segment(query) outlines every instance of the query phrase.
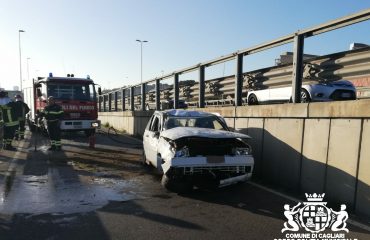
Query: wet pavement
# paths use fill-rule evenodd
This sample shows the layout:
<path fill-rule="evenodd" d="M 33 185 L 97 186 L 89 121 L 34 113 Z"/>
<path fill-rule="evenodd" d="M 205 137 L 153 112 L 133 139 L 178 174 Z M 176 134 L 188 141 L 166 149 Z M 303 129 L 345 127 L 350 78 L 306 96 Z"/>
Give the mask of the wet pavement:
<path fill-rule="evenodd" d="M 21 149 L 27 149 L 26 160 L 21 158 L 19 153 L 8 157 L 8 169 L 4 171 L 4 182 L 0 197 L 0 212 L 4 214 L 14 214 L 18 213 L 33 214 L 41 214 L 50 213 L 67 214 L 92 211 L 102 207 L 112 201 L 126 201 L 143 197 L 141 193 L 143 183 L 132 177 L 143 174 L 139 161 L 141 154 L 141 150 L 130 149 L 114 146 L 116 142 L 110 144 L 103 149 L 98 144 L 96 149 L 87 148 L 86 138 L 82 135 L 76 134 L 69 134 L 64 137 L 68 139 L 62 141 L 66 143 L 62 152 L 48 152 L 47 140 L 39 135 L 36 151 L 34 147 L 35 137 L 26 136 L 26 141 L 19 144 Z M 130 173 L 126 175 L 125 170 L 129 169 Z M 101 136 L 97 136 L 99 144 Z M 6 161 L 0 161 L 5 165 Z"/>
<path fill-rule="evenodd" d="M 98 134 L 96 148 L 91 150 L 88 146 L 87 138 L 79 134 L 68 134 L 63 136 L 63 152 L 48 152 L 47 140 L 43 137 L 28 134 L 26 141 L 18 143 L 18 152 L 0 152 L 0 239 L 178 239 L 272 239 L 282 237 L 281 230 L 284 224 L 283 205 L 295 203 L 252 185 L 242 184 L 213 191 L 197 190 L 185 195 L 180 195 L 167 191 L 160 186 L 160 175 L 154 170 L 143 167 L 140 162 L 142 150 L 140 141 L 124 136 L 109 136 L 105 134 Z M 361 239 L 370 239 L 370 232 L 350 225 L 350 237 Z"/>

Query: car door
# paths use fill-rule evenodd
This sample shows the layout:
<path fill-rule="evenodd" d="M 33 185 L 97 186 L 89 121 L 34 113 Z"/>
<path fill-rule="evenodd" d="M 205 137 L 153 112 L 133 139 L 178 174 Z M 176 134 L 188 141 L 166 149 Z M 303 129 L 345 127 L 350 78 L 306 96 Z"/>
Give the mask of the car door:
<path fill-rule="evenodd" d="M 283 102 L 288 101 L 291 95 L 291 92 L 292 88 L 290 87 L 282 87 L 280 88 L 274 88 L 270 90 L 270 100 L 274 102 Z"/>
<path fill-rule="evenodd" d="M 154 116 L 148 130 L 146 130 L 144 136 L 146 140 L 145 143 L 145 151 L 147 159 L 151 162 L 153 166 L 157 167 L 157 153 L 158 145 L 160 130 L 160 116 L 158 115 L 154 115 Z"/>
<path fill-rule="evenodd" d="M 150 151 L 149 137 L 150 135 L 150 128 L 154 118 L 155 118 L 155 115 L 153 115 L 148 122 L 148 123 L 145 129 L 143 136 L 143 146 L 145 155 L 147 160 L 150 161 L 149 156 L 148 158 L 148 154 Z"/>
<path fill-rule="evenodd" d="M 253 94 L 257 97 L 258 101 L 262 103 L 264 102 L 268 102 L 270 99 L 270 89 L 263 89 L 265 90 L 260 90 L 252 91 L 248 92 L 248 97 L 252 94 Z"/>

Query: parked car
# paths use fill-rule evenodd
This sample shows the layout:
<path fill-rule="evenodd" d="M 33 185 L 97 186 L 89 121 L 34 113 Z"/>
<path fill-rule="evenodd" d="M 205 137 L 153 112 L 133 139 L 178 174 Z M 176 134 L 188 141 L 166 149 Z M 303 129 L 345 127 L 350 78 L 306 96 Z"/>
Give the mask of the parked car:
<path fill-rule="evenodd" d="M 174 100 L 170 100 L 168 101 L 162 101 L 161 104 L 161 110 L 172 109 L 174 108 Z M 178 108 L 184 109 L 188 107 L 188 105 L 185 100 L 181 99 L 179 99 L 178 102 Z"/>
<path fill-rule="evenodd" d="M 220 116 L 214 114 L 196 111 L 180 110 L 168 110 L 164 111 L 156 111 L 151 118 L 148 123 L 144 133 L 143 140 L 144 149 L 143 156 L 143 164 L 152 165 L 163 173 L 162 181 L 162 185 L 170 190 L 179 192 L 191 190 L 193 186 L 202 187 L 216 186 L 216 187 L 229 185 L 234 183 L 246 181 L 251 178 L 254 165 L 251 146 L 245 141 L 251 137 L 244 134 L 232 132 L 228 128 L 224 119 Z"/>
<path fill-rule="evenodd" d="M 354 86 L 350 81 L 345 80 L 333 81 L 335 82 L 326 83 L 306 84 L 302 85 L 301 94 L 301 102 L 322 101 L 349 100 L 356 100 L 356 90 Z M 250 91 L 248 93 L 247 99 L 248 105 L 256 105 L 260 103 L 276 103 L 287 102 L 291 101 L 292 86 L 288 87 L 272 88 L 262 90 Z"/>
<path fill-rule="evenodd" d="M 168 100 L 163 100 L 165 101 L 161 101 L 160 106 L 160 108 L 161 110 L 172 109 L 174 108 L 174 101 L 172 100 L 166 101 Z M 184 109 L 188 107 L 188 105 L 185 100 L 179 99 L 178 104 L 178 108 Z M 146 103 L 146 110 L 154 110 L 156 109 L 156 105 L 155 102 L 150 102 L 152 103 Z"/>

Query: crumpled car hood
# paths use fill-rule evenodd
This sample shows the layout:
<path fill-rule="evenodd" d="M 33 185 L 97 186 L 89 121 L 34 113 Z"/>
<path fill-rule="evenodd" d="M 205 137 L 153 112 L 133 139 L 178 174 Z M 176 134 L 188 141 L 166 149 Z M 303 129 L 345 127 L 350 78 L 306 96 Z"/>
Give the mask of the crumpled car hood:
<path fill-rule="evenodd" d="M 164 137 L 173 140 L 179 139 L 185 137 L 194 137 L 219 138 L 251 138 L 251 137 L 245 134 L 226 131 L 221 130 L 209 129 L 205 128 L 187 127 L 177 127 L 161 132 L 161 137 Z"/>

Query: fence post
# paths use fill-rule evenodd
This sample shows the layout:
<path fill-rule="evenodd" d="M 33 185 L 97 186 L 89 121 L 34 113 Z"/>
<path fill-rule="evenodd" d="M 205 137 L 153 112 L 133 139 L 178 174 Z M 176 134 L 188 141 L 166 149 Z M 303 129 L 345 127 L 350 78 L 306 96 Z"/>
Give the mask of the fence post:
<path fill-rule="evenodd" d="M 205 106 L 205 68 L 202 64 L 200 67 L 199 65 L 199 108 L 204 108 Z"/>
<path fill-rule="evenodd" d="M 293 61 L 292 88 L 292 102 L 295 103 L 300 103 L 301 101 L 301 92 L 303 73 L 303 62 L 304 40 L 304 35 L 300 35 L 299 33 L 296 33 L 294 39 L 294 44 Z"/>
<path fill-rule="evenodd" d="M 156 110 L 160 110 L 160 79 L 156 79 L 155 82 L 155 102 Z"/>
<path fill-rule="evenodd" d="M 135 109 L 134 102 L 135 104 L 134 95 L 134 91 L 135 87 L 132 86 L 130 89 L 130 110 L 132 111 L 136 110 Z"/>
<path fill-rule="evenodd" d="M 125 89 L 122 89 L 121 92 L 121 97 L 122 111 L 123 111 L 127 110 L 125 108 Z"/>
<path fill-rule="evenodd" d="M 146 105 L 145 107 L 146 103 L 146 83 L 142 83 L 141 86 L 141 109 L 142 111 L 146 111 Z"/>
<path fill-rule="evenodd" d="M 176 109 L 179 107 L 179 75 L 180 74 L 176 73 L 174 75 L 174 95 L 173 104 L 173 108 Z"/>
<path fill-rule="evenodd" d="M 103 109 L 105 113 L 107 111 L 106 104 L 106 96 L 104 95 L 102 95 L 103 99 Z"/>
<path fill-rule="evenodd" d="M 118 93 L 116 90 L 114 93 L 114 103 L 115 111 L 119 111 L 117 110 L 118 106 Z"/>
<path fill-rule="evenodd" d="M 98 111 L 101 112 L 102 112 L 102 99 L 100 95 L 99 95 L 97 99 L 98 101 Z"/>
<path fill-rule="evenodd" d="M 108 111 L 111 112 L 112 108 L 112 94 L 110 93 L 108 93 Z"/>
<path fill-rule="evenodd" d="M 236 65 L 235 84 L 235 106 L 242 106 L 242 98 L 243 80 L 243 54 L 237 54 L 236 59 Z"/>

